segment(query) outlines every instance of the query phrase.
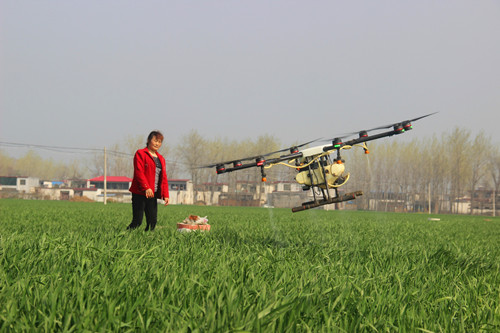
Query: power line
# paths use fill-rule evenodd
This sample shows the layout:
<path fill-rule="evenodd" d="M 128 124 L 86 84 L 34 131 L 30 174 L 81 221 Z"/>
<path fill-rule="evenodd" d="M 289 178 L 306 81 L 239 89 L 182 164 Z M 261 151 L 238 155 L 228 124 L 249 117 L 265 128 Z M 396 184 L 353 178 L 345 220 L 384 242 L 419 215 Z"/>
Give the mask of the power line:
<path fill-rule="evenodd" d="M 27 148 L 42 149 L 56 152 L 65 153 L 103 153 L 103 149 L 97 148 L 68 147 L 62 146 L 44 145 L 28 143 L 19 143 L 0 141 L 0 146 L 11 147 L 20 147 Z M 134 156 L 133 154 L 117 151 L 111 150 L 107 150 L 107 153 L 112 154 L 118 156 L 128 156 L 126 157 Z"/>
<path fill-rule="evenodd" d="M 29 143 L 16 143 L 12 142 L 0 141 L 0 146 L 15 148 L 28 148 L 46 150 L 55 152 L 59 153 L 80 154 L 104 154 L 103 148 L 93 148 L 71 147 L 60 146 L 46 145 L 35 144 Z M 106 153 L 114 157 L 123 158 L 129 158 L 134 156 L 134 154 L 113 150 L 106 150 Z M 186 164 L 181 162 L 168 160 L 166 158 L 166 162 L 171 163 L 182 164 Z"/>
<path fill-rule="evenodd" d="M 41 149 L 47 150 L 64 153 L 90 153 L 101 152 L 103 149 L 89 148 L 72 147 L 56 146 L 42 145 L 38 144 L 26 143 L 20 143 L 8 142 L 0 141 L 0 146 L 11 147 L 17 147 Z"/>

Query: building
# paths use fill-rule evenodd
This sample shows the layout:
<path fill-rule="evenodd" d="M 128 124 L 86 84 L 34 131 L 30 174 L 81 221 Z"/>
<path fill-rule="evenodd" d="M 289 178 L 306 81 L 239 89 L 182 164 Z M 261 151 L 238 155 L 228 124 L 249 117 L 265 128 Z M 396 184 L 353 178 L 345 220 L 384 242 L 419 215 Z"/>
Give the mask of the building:
<path fill-rule="evenodd" d="M 277 181 L 271 182 L 249 181 L 235 181 L 231 183 L 206 183 L 195 186 L 190 179 L 169 179 L 170 204 L 175 205 L 252 206 L 287 208 L 299 206 L 304 202 L 313 200 L 310 191 L 304 191 L 301 185 L 293 181 Z M 104 191 L 104 176 L 94 177 L 96 178 L 59 181 L 45 181 L 41 183 L 38 178 L 26 177 L 0 177 L 0 193 L 2 197 L 30 198 L 35 199 L 88 201 L 104 202 L 105 194 L 107 202 L 119 202 L 130 203 L 132 196 L 129 190 L 133 178 L 118 176 L 106 176 L 106 195 Z M 348 203 L 322 206 L 323 209 L 347 209 Z"/>
<path fill-rule="evenodd" d="M 132 182 L 132 178 L 127 177 L 123 176 L 106 176 L 106 193 L 104 193 L 104 185 L 105 181 L 104 176 L 100 176 L 87 180 L 87 189 L 97 189 L 97 192 L 91 192 L 81 188 L 79 189 L 78 194 L 81 191 L 83 197 L 83 192 L 87 192 L 87 195 L 91 195 L 91 199 L 100 202 L 104 202 L 104 195 L 106 194 L 106 201 L 127 202 L 131 202 L 131 194 L 129 191 Z"/>
<path fill-rule="evenodd" d="M 198 204 L 207 205 L 219 205 L 221 195 L 228 192 L 229 188 L 228 183 L 204 183 L 194 187 L 194 193 L 195 199 L 194 203 Z"/>
<path fill-rule="evenodd" d="M 40 182 L 39 178 L 31 177 L 19 177 L 15 176 L 11 177 L 5 176 L 0 176 L 0 190 L 5 191 L 16 191 L 19 193 L 35 193 L 36 189 L 40 187 Z"/>
<path fill-rule="evenodd" d="M 89 199 L 93 201 L 101 201 L 102 203 L 102 199 L 98 199 L 101 198 L 103 194 L 103 190 L 93 187 L 95 188 L 90 188 L 84 187 L 80 188 L 76 187 L 78 188 L 73 188 L 73 198 L 85 198 Z"/>
<path fill-rule="evenodd" d="M 169 194 L 170 204 L 177 205 L 190 205 L 194 203 L 193 183 L 189 180 L 185 179 L 168 179 L 169 187 Z"/>
<path fill-rule="evenodd" d="M 311 201 L 308 197 L 308 192 L 303 191 L 302 186 L 296 182 L 292 181 L 277 181 L 270 183 L 267 196 L 266 206 L 285 208 L 291 208 L 299 206 L 304 202 Z"/>
<path fill-rule="evenodd" d="M 106 176 L 106 186 L 107 190 L 116 191 L 120 191 L 127 190 L 131 187 L 132 178 L 121 176 Z M 94 187 L 100 189 L 104 189 L 104 176 L 100 176 L 87 180 L 87 187 L 89 188 Z"/>
<path fill-rule="evenodd" d="M 129 190 L 132 180 L 131 178 L 120 176 L 106 176 L 106 194 L 107 200 L 130 203 L 132 196 Z M 189 205 L 194 203 L 193 189 L 193 185 L 191 181 L 186 179 L 168 179 L 169 189 L 170 204 L 182 204 Z M 81 193 L 82 196 L 86 196 L 96 201 L 103 202 L 104 196 L 104 177 L 101 176 L 87 180 L 87 188 L 75 189 L 75 195 Z"/>
<path fill-rule="evenodd" d="M 496 211 L 500 208 L 498 207 L 500 196 L 496 191 L 482 187 L 472 193 L 473 200 L 471 200 L 471 205 L 469 205 L 469 213 L 472 208 L 472 213 L 477 214 L 493 215 L 496 216 L 498 215 Z"/>
<path fill-rule="evenodd" d="M 38 191 L 41 197 L 41 199 L 46 200 L 69 200 L 74 197 L 74 190 L 70 188 L 50 187 L 41 187 Z"/>
<path fill-rule="evenodd" d="M 83 180 L 76 180 L 60 182 L 44 181 L 38 191 L 42 199 L 51 200 L 70 200 L 74 199 L 103 202 L 104 200 L 104 176 Z M 106 180 L 106 199 L 111 201 L 124 202 L 131 202 L 131 195 L 128 189 L 132 180 L 131 178 L 123 177 L 109 176 Z"/>

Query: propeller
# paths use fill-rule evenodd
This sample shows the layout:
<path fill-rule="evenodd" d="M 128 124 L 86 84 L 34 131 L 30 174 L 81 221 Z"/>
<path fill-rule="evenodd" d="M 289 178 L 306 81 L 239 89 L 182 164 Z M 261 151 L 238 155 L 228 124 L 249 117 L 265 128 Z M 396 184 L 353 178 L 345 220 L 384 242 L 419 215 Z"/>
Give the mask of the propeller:
<path fill-rule="evenodd" d="M 375 130 L 385 129 L 393 127 L 400 125 L 404 125 L 402 126 L 405 127 L 405 130 L 409 130 L 412 128 L 411 123 L 412 122 L 416 121 L 421 119 L 432 115 L 437 113 L 439 112 L 435 112 L 433 113 L 432 113 L 415 118 L 408 120 L 387 125 L 374 128 L 367 130 L 367 132 Z"/>
<path fill-rule="evenodd" d="M 288 151 L 292 154 L 299 152 L 299 148 L 307 145 L 313 142 L 320 140 L 320 138 L 313 140 L 303 143 L 299 145 L 295 145 L 291 147 L 282 149 L 268 153 L 249 157 L 222 162 L 219 162 L 199 167 L 200 168 L 211 168 L 216 167 L 219 174 L 220 173 L 226 170 L 225 169 L 224 165 L 228 164 L 232 164 L 232 167 L 238 167 L 242 166 L 244 161 L 255 160 L 257 166 L 262 166 L 265 162 L 264 157 L 270 156 L 279 153 L 283 152 Z"/>
<path fill-rule="evenodd" d="M 349 137 L 353 135 L 358 134 L 360 138 L 367 137 L 369 132 L 377 130 L 385 129 L 393 127 L 397 133 L 401 133 L 412 129 L 412 122 L 416 121 L 421 119 L 433 115 L 439 112 L 435 112 L 408 120 L 378 127 L 360 131 L 343 134 L 342 136 L 336 137 L 328 140 L 324 140 L 325 142 L 329 142 L 341 140 Z"/>
<path fill-rule="evenodd" d="M 289 151 L 291 155 L 299 152 L 299 148 L 300 148 L 309 144 L 317 141 L 321 139 L 322 138 L 318 138 L 299 145 L 295 145 L 288 148 L 281 149 L 261 156 L 268 156 L 279 153 L 287 151 Z"/>

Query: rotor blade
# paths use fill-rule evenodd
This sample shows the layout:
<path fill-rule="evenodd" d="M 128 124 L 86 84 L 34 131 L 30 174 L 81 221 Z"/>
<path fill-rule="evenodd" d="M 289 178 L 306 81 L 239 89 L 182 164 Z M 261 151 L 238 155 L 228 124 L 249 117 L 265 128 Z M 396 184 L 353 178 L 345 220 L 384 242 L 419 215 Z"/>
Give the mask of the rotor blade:
<path fill-rule="evenodd" d="M 195 167 L 196 169 L 211 168 L 215 167 L 220 164 L 224 164 L 222 163 L 216 163 L 214 164 L 206 165 Z"/>
<path fill-rule="evenodd" d="M 233 163 L 246 161 L 253 160 L 258 159 L 256 158 L 263 157 L 268 155 L 270 154 L 265 154 L 263 155 L 257 155 L 249 157 L 241 158 L 242 159 L 237 159 L 226 161 L 213 163 L 208 165 L 201 166 L 198 168 L 210 168 L 215 167 L 219 165 L 233 164 Z"/>
<path fill-rule="evenodd" d="M 377 130 L 386 129 L 393 127 L 404 122 L 413 122 L 421 119 L 435 114 L 439 112 L 435 112 L 412 119 L 394 123 L 392 124 L 377 127 L 366 130 L 354 132 L 343 134 L 342 136 L 338 136 L 334 138 L 327 140 L 323 140 L 326 142 L 332 141 L 336 138 L 344 139 L 350 136 L 358 134 L 362 132 L 369 132 Z"/>
<path fill-rule="evenodd" d="M 416 121 L 421 119 L 435 114 L 439 112 L 435 112 L 422 116 L 409 120 L 411 122 Z"/>
<path fill-rule="evenodd" d="M 197 168 L 212 168 L 217 166 L 220 165 L 232 164 L 236 162 L 241 162 L 258 158 L 259 157 L 264 156 L 262 155 L 258 155 L 256 156 L 243 158 L 241 159 L 229 160 L 231 161 L 218 162 L 207 165 L 204 165 Z"/>
<path fill-rule="evenodd" d="M 342 135 L 327 139 L 323 139 L 319 142 L 330 142 L 335 139 L 339 138 L 340 139 L 344 139 L 356 134 L 360 133 L 358 132 L 353 132 L 351 133 L 346 133 L 342 134 Z"/>
<path fill-rule="evenodd" d="M 369 132 L 375 130 L 385 129 L 390 128 L 394 126 L 403 122 L 404 122 L 403 120 L 402 122 L 398 122 L 384 126 L 373 128 L 365 131 Z M 437 113 L 439 112 L 435 112 L 433 113 L 432 113 L 415 118 L 414 119 L 406 120 L 404 121 L 407 121 L 411 122 L 416 121 L 421 119 L 432 115 Z"/>
<path fill-rule="evenodd" d="M 264 157 L 283 152 L 290 150 L 290 149 L 295 147 L 299 148 L 309 144 L 316 141 L 320 140 L 319 138 L 314 140 L 313 140 L 303 143 L 299 145 L 293 145 L 290 147 L 282 149 L 268 153 L 249 157 L 222 162 L 214 163 L 211 164 L 198 167 L 199 168 L 212 168 L 217 166 L 220 165 L 232 164 L 236 162 L 241 162 L 250 160 L 254 160 L 260 157 Z"/>
<path fill-rule="evenodd" d="M 299 145 L 293 145 L 289 147 L 285 148 L 269 153 L 260 156 L 268 156 L 279 153 L 283 152 L 288 151 L 293 148 L 300 148 L 309 144 L 317 141 L 321 139 L 322 138 L 317 138 L 319 139 L 316 139 L 303 143 Z"/>

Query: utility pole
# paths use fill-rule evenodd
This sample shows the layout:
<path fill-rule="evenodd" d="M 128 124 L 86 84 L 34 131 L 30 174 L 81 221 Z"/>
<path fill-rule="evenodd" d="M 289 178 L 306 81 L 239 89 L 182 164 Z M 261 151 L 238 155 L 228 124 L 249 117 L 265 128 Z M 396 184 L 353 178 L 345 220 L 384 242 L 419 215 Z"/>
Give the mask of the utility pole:
<path fill-rule="evenodd" d="M 432 210 L 431 205 L 432 204 L 431 197 L 431 183 L 429 183 L 428 198 L 429 211 L 429 215 L 432 214 Z"/>
<path fill-rule="evenodd" d="M 496 217 L 496 189 L 493 189 L 493 212 L 492 216 L 495 217 Z"/>
<path fill-rule="evenodd" d="M 107 202 L 107 160 L 106 151 L 106 147 L 104 147 L 104 182 L 103 180 L 104 186 L 104 195 L 103 200 L 105 206 Z"/>

